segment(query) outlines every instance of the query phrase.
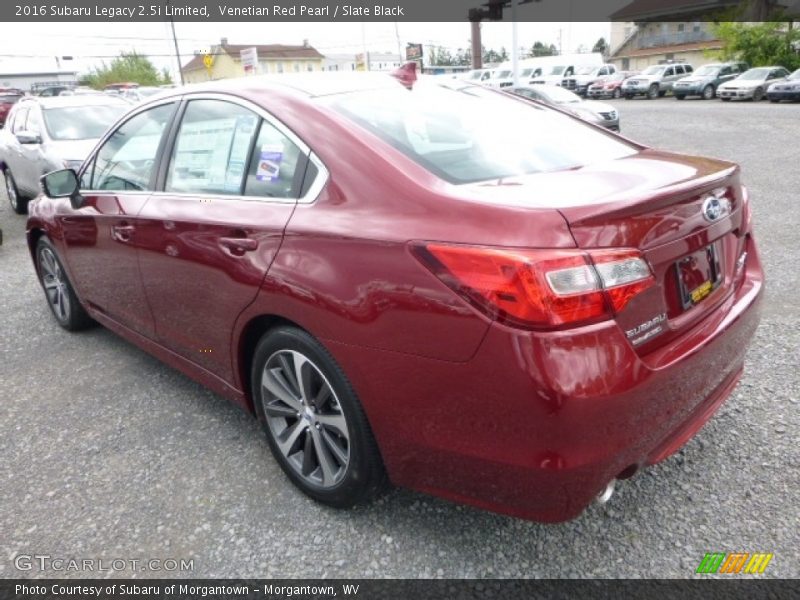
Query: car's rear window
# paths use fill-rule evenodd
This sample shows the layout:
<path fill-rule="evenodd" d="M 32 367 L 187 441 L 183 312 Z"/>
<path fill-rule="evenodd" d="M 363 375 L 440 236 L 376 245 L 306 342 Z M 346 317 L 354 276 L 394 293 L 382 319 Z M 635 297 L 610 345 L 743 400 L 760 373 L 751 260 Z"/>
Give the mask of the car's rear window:
<path fill-rule="evenodd" d="M 437 176 L 453 184 L 462 184 L 578 167 L 635 154 L 638 150 L 635 146 L 558 112 L 497 93 L 477 96 L 431 84 L 417 84 L 411 92 L 402 87 L 330 96 L 321 100 L 357 124 L 390 144 Z"/>

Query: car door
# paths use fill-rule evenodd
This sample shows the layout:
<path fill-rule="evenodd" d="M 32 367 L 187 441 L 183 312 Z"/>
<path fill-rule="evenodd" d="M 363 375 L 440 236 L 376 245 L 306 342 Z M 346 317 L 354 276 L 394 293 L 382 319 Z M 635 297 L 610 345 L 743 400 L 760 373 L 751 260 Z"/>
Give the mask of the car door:
<path fill-rule="evenodd" d="M 725 83 L 732 80 L 736 75 L 738 73 L 735 73 L 733 67 L 729 66 L 725 66 L 720 69 L 718 77 L 717 84 Z"/>
<path fill-rule="evenodd" d="M 237 316 L 253 301 L 282 242 L 284 229 L 297 203 L 308 159 L 309 148 L 262 109 L 241 100 L 215 95 L 188 98 L 160 173 L 160 191 L 154 194 L 141 211 L 137 232 L 140 271 L 147 297 L 152 308 L 159 343 L 224 379 L 233 381 L 230 348 L 232 332 Z"/>
<path fill-rule="evenodd" d="M 679 71 L 677 66 L 669 66 L 665 71 L 661 86 L 661 91 L 670 90 L 673 88 L 674 83 L 678 78 L 683 76 L 683 68 L 680 69 L 680 75 L 678 75 Z"/>
<path fill-rule="evenodd" d="M 25 127 L 25 133 L 31 136 L 35 136 L 39 141 L 34 143 L 20 143 L 19 147 L 20 155 L 20 163 L 14 172 L 15 177 L 18 188 L 22 188 L 30 195 L 37 195 L 39 191 L 39 179 L 44 173 L 45 156 L 44 152 L 45 134 L 42 123 L 41 110 L 38 105 L 31 105 L 28 111 Z"/>
<path fill-rule="evenodd" d="M 18 105 L 12 114 L 13 120 L 10 126 L 10 129 L 5 137 L 5 147 L 6 145 L 5 159 L 6 165 L 10 169 L 15 180 L 20 172 L 24 177 L 24 162 L 22 149 L 22 145 L 17 136 L 25 131 L 25 127 L 29 110 L 29 106 L 25 105 Z"/>
<path fill-rule="evenodd" d="M 141 284 L 135 247 L 137 216 L 149 197 L 156 180 L 158 157 L 169 126 L 179 104 L 178 100 L 169 100 L 134 113 L 105 138 L 84 166 L 81 173 L 81 187 L 82 205 L 77 209 L 65 211 L 57 217 L 63 232 L 67 261 L 80 296 L 94 308 L 120 324 L 151 338 L 155 336 L 155 325 Z"/>

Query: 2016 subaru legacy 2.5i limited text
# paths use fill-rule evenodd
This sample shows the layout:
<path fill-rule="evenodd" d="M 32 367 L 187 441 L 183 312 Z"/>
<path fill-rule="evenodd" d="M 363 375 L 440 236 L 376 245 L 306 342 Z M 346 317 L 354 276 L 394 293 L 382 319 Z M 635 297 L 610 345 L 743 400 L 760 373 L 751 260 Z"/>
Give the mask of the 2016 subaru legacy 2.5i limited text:
<path fill-rule="evenodd" d="M 730 394 L 742 372 L 746 349 L 757 327 L 763 275 L 752 231 L 748 195 L 733 163 L 652 150 L 554 109 L 504 95 L 471 94 L 420 81 L 403 85 L 385 74 L 318 74 L 236 80 L 180 89 L 135 108 L 106 134 L 78 172 L 58 171 L 43 178 L 45 193 L 30 205 L 27 240 L 54 318 L 69 331 L 97 321 L 258 416 L 279 466 L 300 489 L 321 502 L 343 508 L 376 495 L 388 482 L 519 517 L 554 522 L 575 517 L 613 482 L 670 455 L 692 436 Z"/>

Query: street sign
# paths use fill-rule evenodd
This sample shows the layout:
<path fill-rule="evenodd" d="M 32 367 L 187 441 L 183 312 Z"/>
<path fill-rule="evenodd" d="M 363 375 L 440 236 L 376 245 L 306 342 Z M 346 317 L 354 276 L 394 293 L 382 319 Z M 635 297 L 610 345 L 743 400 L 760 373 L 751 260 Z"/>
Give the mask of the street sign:
<path fill-rule="evenodd" d="M 256 46 L 242 50 L 240 54 L 241 61 L 246 75 L 253 75 L 258 73 L 258 56 Z"/>
<path fill-rule="evenodd" d="M 213 65 L 214 59 L 213 61 L 213 56 L 210 54 L 206 53 L 203 58 L 203 63 L 205 67 L 210 72 Z"/>
<path fill-rule="evenodd" d="M 423 56 L 423 48 L 422 44 L 414 44 L 408 43 L 406 49 L 406 61 L 413 61 L 422 60 Z"/>

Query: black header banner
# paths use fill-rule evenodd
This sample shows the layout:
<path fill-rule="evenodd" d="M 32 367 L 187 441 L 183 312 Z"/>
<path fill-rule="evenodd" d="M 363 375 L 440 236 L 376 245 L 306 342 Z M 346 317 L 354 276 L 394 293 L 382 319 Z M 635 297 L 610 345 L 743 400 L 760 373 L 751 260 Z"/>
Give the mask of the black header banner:
<path fill-rule="evenodd" d="M 31 0 L 1 0 L 0 5 L 0 22 L 147 22 L 168 21 L 219 22 L 228 21 L 299 22 L 329 22 L 344 21 L 367 22 L 453 22 L 475 20 L 513 20 L 524 22 L 653 21 L 729 20 L 762 21 L 794 15 L 800 19 L 800 0 L 455 0 Z"/>

